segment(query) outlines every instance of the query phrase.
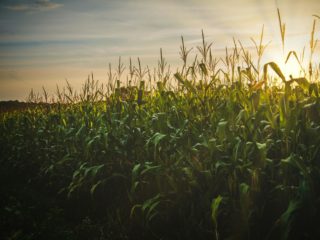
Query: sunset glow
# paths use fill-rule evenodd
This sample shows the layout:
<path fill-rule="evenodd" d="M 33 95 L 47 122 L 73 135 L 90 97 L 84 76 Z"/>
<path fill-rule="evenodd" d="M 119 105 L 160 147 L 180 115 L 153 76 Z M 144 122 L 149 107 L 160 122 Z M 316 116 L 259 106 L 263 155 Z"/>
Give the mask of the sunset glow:
<path fill-rule="evenodd" d="M 29 0 L 5 0 L 0 2 L 0 100 L 16 99 L 24 100 L 30 88 L 40 92 L 43 85 L 50 91 L 54 93 L 56 84 L 61 85 L 67 80 L 78 89 L 89 74 L 93 73 L 96 79 L 104 81 L 106 78 L 108 63 L 115 65 L 120 55 L 127 65 L 130 56 L 135 61 L 139 56 L 143 65 L 156 66 L 159 53 L 161 47 L 165 57 L 174 69 L 180 62 L 178 52 L 181 34 L 185 37 L 186 46 L 193 47 L 192 55 L 196 54 L 196 45 L 201 42 L 201 32 L 203 28 L 208 42 L 213 42 L 212 48 L 216 57 L 222 57 L 225 52 L 225 47 L 233 47 L 233 37 L 241 42 L 250 49 L 254 47 L 250 37 L 258 40 L 261 27 L 265 25 L 265 42 L 271 41 L 266 51 L 265 61 L 269 61 L 275 58 L 280 60 L 283 56 L 276 9 L 280 8 L 283 20 L 286 24 L 286 40 L 285 53 L 294 49 L 300 53 L 303 47 L 309 44 L 310 33 L 313 19 L 312 14 L 320 14 L 320 5 L 317 0 L 299 1 L 280 0 L 276 1 L 265 0 L 261 1 L 250 0 L 242 1 L 231 0 L 227 1 L 206 0 L 196 1 L 192 0 L 184 1 L 117 1 L 109 0 L 79 1 L 43 0 L 39 1 Z M 298 75 L 299 71 L 294 61 L 288 63 L 285 67 L 286 74 Z M 276 52 L 276 56 L 271 53 Z"/>

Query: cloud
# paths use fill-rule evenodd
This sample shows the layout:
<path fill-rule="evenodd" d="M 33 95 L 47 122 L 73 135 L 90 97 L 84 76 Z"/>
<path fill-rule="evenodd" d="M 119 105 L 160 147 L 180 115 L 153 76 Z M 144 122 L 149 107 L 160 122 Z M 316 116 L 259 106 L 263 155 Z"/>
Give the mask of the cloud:
<path fill-rule="evenodd" d="M 63 6 L 63 4 L 56 3 L 52 2 L 49 0 L 36 0 L 31 2 L 22 4 L 16 4 L 7 6 L 6 8 L 13 11 L 31 12 L 38 11 L 44 11 L 53 10 L 59 8 Z"/>

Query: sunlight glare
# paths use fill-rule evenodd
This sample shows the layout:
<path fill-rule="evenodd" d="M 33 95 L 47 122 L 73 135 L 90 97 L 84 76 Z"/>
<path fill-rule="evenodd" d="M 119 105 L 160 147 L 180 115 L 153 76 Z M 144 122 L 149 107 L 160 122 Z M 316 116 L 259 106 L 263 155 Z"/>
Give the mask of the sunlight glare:
<path fill-rule="evenodd" d="M 288 80 L 290 78 L 290 74 L 293 78 L 297 78 L 301 76 L 302 75 L 302 71 L 300 66 L 296 59 L 292 58 L 290 58 L 287 63 L 284 64 L 283 69 L 283 73 Z"/>

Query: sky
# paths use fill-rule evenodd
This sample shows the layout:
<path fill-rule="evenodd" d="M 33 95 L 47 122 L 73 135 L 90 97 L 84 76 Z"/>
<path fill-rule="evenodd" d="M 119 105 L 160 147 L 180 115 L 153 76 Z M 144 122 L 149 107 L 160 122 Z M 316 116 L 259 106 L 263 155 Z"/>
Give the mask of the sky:
<path fill-rule="evenodd" d="M 271 59 L 279 59 L 280 38 L 277 14 L 277 8 L 280 8 L 282 19 L 286 24 L 286 45 L 288 52 L 290 48 L 300 51 L 308 42 L 313 20 L 313 14 L 320 15 L 320 0 L 171 0 L 76 0 L 0 0 L 0 100 L 25 100 L 31 88 L 40 92 L 43 85 L 52 94 L 57 86 L 64 86 L 66 79 L 77 88 L 84 82 L 89 74 L 93 73 L 96 79 L 103 81 L 107 79 L 108 63 L 115 67 L 120 55 L 126 65 L 131 57 L 135 62 L 138 56 L 143 65 L 156 66 L 159 55 L 159 49 L 162 48 L 164 56 L 173 67 L 180 64 L 179 56 L 180 36 L 184 36 L 186 46 L 195 48 L 201 41 L 201 30 L 203 29 L 208 42 L 213 42 L 213 53 L 217 56 L 222 56 L 226 46 L 232 47 L 233 38 L 241 40 L 247 47 L 252 47 L 251 37 L 257 40 L 264 24 L 266 41 L 271 40 L 270 50 L 267 56 Z M 316 38 L 319 38 L 319 23 L 317 27 Z"/>

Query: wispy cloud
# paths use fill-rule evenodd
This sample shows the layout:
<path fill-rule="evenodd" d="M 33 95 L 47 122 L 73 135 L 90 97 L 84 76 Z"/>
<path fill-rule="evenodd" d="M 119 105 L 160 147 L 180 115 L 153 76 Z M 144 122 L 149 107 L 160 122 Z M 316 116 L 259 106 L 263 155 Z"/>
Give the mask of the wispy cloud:
<path fill-rule="evenodd" d="M 37 0 L 35 1 L 31 1 L 33 2 L 15 4 L 7 6 L 6 8 L 13 11 L 34 12 L 32 11 L 44 11 L 53 10 L 59 8 L 63 6 L 63 4 L 56 3 L 52 2 L 49 0 Z"/>

